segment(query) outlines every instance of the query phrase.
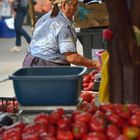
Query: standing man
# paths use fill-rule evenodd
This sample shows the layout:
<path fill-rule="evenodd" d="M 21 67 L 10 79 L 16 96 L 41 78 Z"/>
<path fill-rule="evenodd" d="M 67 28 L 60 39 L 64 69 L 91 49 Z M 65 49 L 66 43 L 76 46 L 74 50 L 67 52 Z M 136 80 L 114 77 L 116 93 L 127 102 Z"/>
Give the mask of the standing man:
<path fill-rule="evenodd" d="M 27 43 L 30 43 L 31 39 L 30 35 L 28 35 L 28 33 L 23 29 L 23 25 L 24 19 L 27 14 L 28 8 L 28 0 L 9 0 L 9 1 L 12 5 L 12 7 L 14 11 L 15 20 L 14 21 L 14 25 L 16 34 L 16 38 L 15 47 L 11 48 L 10 51 L 13 52 L 19 52 L 21 51 L 21 47 L 22 43 L 21 42 L 21 38 L 22 36 L 26 39 Z"/>

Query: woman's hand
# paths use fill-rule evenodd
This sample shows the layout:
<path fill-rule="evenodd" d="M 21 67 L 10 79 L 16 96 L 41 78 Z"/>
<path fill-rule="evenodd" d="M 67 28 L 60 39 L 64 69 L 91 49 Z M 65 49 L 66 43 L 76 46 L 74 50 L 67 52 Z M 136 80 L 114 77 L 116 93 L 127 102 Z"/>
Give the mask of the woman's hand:
<path fill-rule="evenodd" d="M 99 61 L 96 60 L 94 61 L 93 62 L 95 66 L 93 67 L 96 68 L 99 72 L 101 69 L 101 65 Z"/>

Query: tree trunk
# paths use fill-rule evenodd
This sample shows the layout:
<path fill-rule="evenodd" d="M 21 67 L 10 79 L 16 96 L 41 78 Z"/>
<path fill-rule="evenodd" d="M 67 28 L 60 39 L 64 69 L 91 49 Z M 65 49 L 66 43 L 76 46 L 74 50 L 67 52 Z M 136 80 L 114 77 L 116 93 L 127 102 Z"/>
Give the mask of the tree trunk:
<path fill-rule="evenodd" d="M 140 29 L 140 7 L 139 9 L 140 5 L 140 0 L 132 0 L 131 4 L 130 15 L 131 13 L 132 24 L 136 26 Z M 136 70 L 135 77 L 136 81 L 137 81 L 136 83 L 137 87 L 136 91 L 137 93 L 135 97 L 136 103 L 140 104 L 140 93 L 139 95 L 140 91 L 140 85 L 139 87 L 140 79 L 140 46 L 137 46 L 135 56 L 136 54 L 136 65 L 135 72 Z"/>
<path fill-rule="evenodd" d="M 133 25 L 135 25 L 139 27 L 140 29 L 140 7 L 139 9 L 140 5 L 140 0 L 132 0 L 130 12 L 131 12 L 131 17 Z"/>
<path fill-rule="evenodd" d="M 132 24 L 129 10 L 127 5 L 127 1 L 125 0 L 115 0 L 109 1 L 111 0 L 105 0 L 109 15 L 110 23 L 110 28 L 112 29 L 113 33 L 113 38 L 110 44 L 109 51 L 110 55 L 109 66 L 109 82 L 110 98 L 110 102 L 115 103 L 138 103 L 138 91 L 140 91 L 138 84 L 140 76 L 138 75 L 138 71 L 140 74 L 139 67 L 136 63 L 137 63 L 137 45 L 135 35 L 134 33 Z"/>

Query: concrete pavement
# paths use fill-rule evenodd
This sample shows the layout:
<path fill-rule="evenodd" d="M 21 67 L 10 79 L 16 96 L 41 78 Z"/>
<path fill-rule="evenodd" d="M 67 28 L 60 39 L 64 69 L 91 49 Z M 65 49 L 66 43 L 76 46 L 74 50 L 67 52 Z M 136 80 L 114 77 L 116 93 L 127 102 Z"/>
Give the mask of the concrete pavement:
<path fill-rule="evenodd" d="M 28 46 L 28 44 L 27 44 L 25 39 L 23 37 L 22 40 L 22 51 L 18 53 L 13 53 L 9 51 L 11 47 L 14 47 L 15 45 L 15 38 L 0 38 L 0 97 L 11 97 L 15 96 L 12 84 L 12 81 L 8 80 L 8 81 L 1 82 L 5 79 L 15 71 L 18 69 L 20 69 L 22 67 L 22 63 L 24 58 L 25 57 Z M 24 27 L 27 32 L 31 35 L 31 28 L 28 26 L 27 28 L 26 26 Z"/>

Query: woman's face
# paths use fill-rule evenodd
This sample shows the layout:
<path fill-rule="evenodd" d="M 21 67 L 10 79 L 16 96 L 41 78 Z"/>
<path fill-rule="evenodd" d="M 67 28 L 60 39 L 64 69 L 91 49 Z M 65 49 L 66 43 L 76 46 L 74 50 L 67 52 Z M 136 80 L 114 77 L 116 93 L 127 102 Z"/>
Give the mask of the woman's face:
<path fill-rule="evenodd" d="M 78 0 L 71 0 L 70 2 L 64 3 L 62 5 L 62 10 L 68 19 L 69 18 L 71 21 L 72 19 L 72 18 L 76 12 L 78 8 Z"/>

